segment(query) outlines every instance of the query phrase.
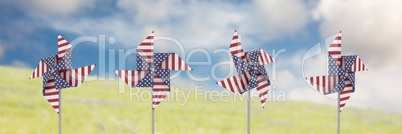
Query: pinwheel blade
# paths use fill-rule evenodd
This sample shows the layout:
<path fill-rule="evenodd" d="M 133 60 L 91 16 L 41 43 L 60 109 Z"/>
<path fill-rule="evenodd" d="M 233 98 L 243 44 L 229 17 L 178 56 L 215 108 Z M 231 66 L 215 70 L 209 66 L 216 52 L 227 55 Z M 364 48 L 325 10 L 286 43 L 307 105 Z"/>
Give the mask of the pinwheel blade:
<path fill-rule="evenodd" d="M 356 61 L 357 55 L 348 55 L 346 56 L 342 56 L 343 61 L 345 65 L 344 66 L 345 70 L 348 70 L 348 72 L 351 72 L 349 71 L 350 69 L 351 71 L 354 62 Z"/>
<path fill-rule="evenodd" d="M 157 65 L 159 69 L 168 69 L 176 71 L 191 71 L 192 69 L 189 65 L 184 62 L 176 53 L 171 53 L 168 57 L 164 58 L 163 62 L 162 62 L 159 64 L 155 64 L 156 67 Z M 160 58 L 155 57 L 155 60 L 157 60 Z M 156 54 L 155 56 L 157 56 Z"/>
<path fill-rule="evenodd" d="M 115 73 L 127 84 L 131 87 L 135 87 L 149 72 L 150 71 L 143 71 L 127 70 L 115 70 Z"/>
<path fill-rule="evenodd" d="M 155 73 L 153 74 L 158 75 L 159 78 L 162 79 L 163 83 L 164 81 L 165 83 L 169 88 L 170 91 L 170 70 L 166 69 L 158 69 L 153 72 Z"/>
<path fill-rule="evenodd" d="M 351 82 L 348 78 L 346 78 L 345 87 L 344 85 L 344 90 L 340 92 L 340 104 L 339 108 L 340 108 L 339 110 L 341 113 L 342 109 L 343 109 L 350 98 L 350 97 L 354 92 L 354 87 Z"/>
<path fill-rule="evenodd" d="M 48 68 L 50 70 L 55 70 L 56 68 L 56 60 L 57 56 L 55 55 L 56 56 L 52 56 L 44 58 L 42 60 Z"/>
<path fill-rule="evenodd" d="M 313 77 L 309 77 L 305 78 L 306 82 L 307 80 L 309 84 L 320 93 L 325 95 L 333 93 L 336 93 L 332 90 L 336 87 L 340 80 L 340 76 L 315 76 Z"/>
<path fill-rule="evenodd" d="M 44 97 L 57 113 L 59 113 L 59 90 L 56 89 L 55 85 L 54 81 L 55 82 L 53 75 L 47 82 L 48 83 L 44 84 L 43 91 L 43 95 Z"/>
<path fill-rule="evenodd" d="M 368 69 L 362 61 L 360 57 L 358 55 L 356 59 L 353 63 L 353 66 L 351 67 L 350 72 L 354 72 L 367 71 Z"/>
<path fill-rule="evenodd" d="M 31 75 L 29 79 L 31 79 L 43 76 L 45 72 L 48 72 L 49 70 L 48 66 L 41 60 L 40 60 L 39 64 L 37 66 L 34 71 Z"/>
<path fill-rule="evenodd" d="M 271 56 L 267 54 L 264 50 L 260 49 L 259 48 L 258 61 L 258 65 L 261 66 L 269 64 L 276 61 L 275 60 L 272 56 Z"/>
<path fill-rule="evenodd" d="M 330 56 L 332 56 L 337 63 L 342 66 L 342 59 L 341 50 L 342 46 L 341 45 L 341 41 L 342 37 L 341 36 L 341 32 L 339 33 L 338 34 L 330 45 L 328 49 L 328 52 Z"/>
<path fill-rule="evenodd" d="M 134 86 L 137 87 L 153 87 L 154 79 L 153 80 L 154 76 L 154 72 L 153 71 L 149 71 L 139 82 L 139 83 Z"/>
<path fill-rule="evenodd" d="M 150 70 L 151 68 L 150 64 L 143 58 L 138 54 L 136 54 L 136 66 L 137 70 Z"/>
<path fill-rule="evenodd" d="M 153 61 L 154 45 L 154 33 L 152 30 L 152 33 L 148 36 L 146 38 L 137 48 L 137 54 L 138 54 L 148 63 L 149 63 L 150 66 L 153 66 Z"/>
<path fill-rule="evenodd" d="M 56 70 L 67 70 L 72 69 L 72 54 L 70 50 L 68 53 L 67 51 L 61 59 L 59 58 L 60 60 L 57 61 Z"/>
<path fill-rule="evenodd" d="M 240 36 L 238 35 L 237 30 L 235 30 L 229 49 L 231 54 L 238 57 L 242 60 L 245 60 L 245 54 L 242 47 L 241 42 Z"/>
<path fill-rule="evenodd" d="M 80 86 L 85 80 L 87 77 L 92 71 L 95 67 L 96 65 L 94 64 L 92 65 L 86 66 L 79 68 L 75 69 L 65 70 L 59 71 L 60 76 L 67 82 L 68 82 L 70 86 L 76 87 Z"/>
<path fill-rule="evenodd" d="M 346 73 L 345 71 L 339 63 L 338 65 L 338 63 L 330 54 L 328 57 L 328 75 L 331 76 L 340 76 L 345 74 Z"/>
<path fill-rule="evenodd" d="M 265 104 L 267 100 L 269 87 L 269 83 L 267 78 L 260 73 L 257 74 L 258 82 L 258 87 L 257 85 L 256 89 L 258 92 L 258 93 L 262 107 L 263 108 L 265 108 Z"/>
<path fill-rule="evenodd" d="M 241 74 L 252 70 L 253 68 L 253 66 L 249 64 L 246 60 L 241 60 L 239 57 L 232 55 L 232 57 L 237 73 Z"/>
<path fill-rule="evenodd" d="M 50 79 L 54 79 L 53 73 L 54 74 L 53 72 L 45 72 L 43 75 L 43 88 L 45 88 L 45 86 L 48 82 Z"/>
<path fill-rule="evenodd" d="M 248 63 L 250 64 L 254 65 L 252 64 L 257 63 L 258 63 L 259 51 L 259 49 L 253 49 L 255 50 L 248 51 L 246 54 L 246 61 L 250 62 Z"/>
<path fill-rule="evenodd" d="M 57 54 L 58 59 L 56 60 L 60 61 L 63 58 L 66 53 L 70 51 L 72 46 L 71 45 L 69 42 L 67 42 L 59 33 L 58 38 L 58 56 Z"/>
<path fill-rule="evenodd" d="M 163 100 L 169 93 L 170 92 L 170 88 L 159 76 L 155 74 L 153 78 L 152 98 L 152 109 L 155 109 Z"/>
<path fill-rule="evenodd" d="M 57 90 L 62 90 L 60 89 L 68 88 L 72 87 L 67 81 L 62 78 L 59 74 L 55 72 L 53 75 L 54 77 L 55 82 L 54 83 Z"/>
<path fill-rule="evenodd" d="M 249 80 L 252 76 L 251 71 L 250 71 L 231 77 L 230 77 L 221 81 L 215 83 L 230 91 L 234 93 L 237 93 L 242 94 L 247 91 L 247 89 L 249 84 Z"/>

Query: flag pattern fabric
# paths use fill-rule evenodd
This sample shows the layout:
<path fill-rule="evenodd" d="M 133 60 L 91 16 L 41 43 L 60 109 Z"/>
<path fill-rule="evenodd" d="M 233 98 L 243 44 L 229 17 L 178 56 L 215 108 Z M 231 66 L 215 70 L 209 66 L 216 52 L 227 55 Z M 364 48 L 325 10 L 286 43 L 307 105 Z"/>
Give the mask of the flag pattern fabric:
<path fill-rule="evenodd" d="M 342 37 L 341 34 L 343 33 L 339 32 L 336 36 L 332 43 L 330 45 L 328 49 L 328 53 L 338 64 L 342 66 L 342 58 L 341 51 L 342 45 L 341 41 Z"/>
<path fill-rule="evenodd" d="M 265 107 L 265 103 L 267 99 L 269 86 L 271 84 L 267 73 L 264 65 L 271 63 L 276 61 L 262 49 L 256 49 L 246 52 L 242 48 L 239 36 L 236 29 L 229 48 L 230 53 L 232 54 L 232 58 L 238 75 L 230 77 L 215 83 L 234 93 L 242 94 L 246 92 L 255 88 L 257 91 L 263 108 Z"/>
<path fill-rule="evenodd" d="M 131 87 L 152 87 L 152 111 L 156 108 L 170 92 L 170 71 L 190 71 L 193 69 L 188 65 L 175 53 L 154 53 L 154 31 L 137 47 L 136 66 L 137 70 L 115 70 L 115 72 L 125 83 Z"/>
<path fill-rule="evenodd" d="M 77 87 L 85 80 L 90 73 L 95 67 L 95 64 L 75 69 L 72 69 L 72 61 L 71 44 L 66 41 L 61 35 L 58 35 L 58 54 L 53 56 L 41 59 L 38 65 L 35 69 L 30 78 L 30 79 L 37 78 L 43 76 L 43 87 L 42 93 L 45 98 L 57 113 L 59 113 L 59 91 L 64 88 Z"/>
<path fill-rule="evenodd" d="M 334 41 L 330 45 L 328 49 L 328 64 L 327 68 L 328 72 L 328 75 L 310 77 L 304 78 L 308 83 L 319 92 L 325 95 L 335 93 L 340 93 L 339 102 L 340 100 L 339 113 L 344 108 L 347 102 L 355 91 L 355 72 L 362 71 L 366 71 L 368 70 L 360 58 L 356 55 L 342 55 L 341 52 L 341 31 L 335 37 Z"/>

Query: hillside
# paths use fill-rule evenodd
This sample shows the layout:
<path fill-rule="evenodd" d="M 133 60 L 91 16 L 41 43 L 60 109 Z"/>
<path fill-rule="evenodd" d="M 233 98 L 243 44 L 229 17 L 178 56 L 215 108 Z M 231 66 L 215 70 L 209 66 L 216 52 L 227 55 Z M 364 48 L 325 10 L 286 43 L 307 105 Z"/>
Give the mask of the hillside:
<path fill-rule="evenodd" d="M 113 133 L 135 133 L 139 134 L 150 133 L 151 127 L 151 101 L 138 101 L 135 97 L 130 101 L 130 90 L 136 93 L 137 89 L 126 88 L 126 93 L 118 93 L 119 81 L 112 81 L 88 81 L 78 88 L 65 89 L 62 94 L 63 132 L 67 134 L 75 133 L 92 134 Z M 246 134 L 246 101 L 217 102 L 209 101 L 204 101 L 202 96 L 195 97 L 194 93 L 187 89 L 178 89 L 186 93 L 190 93 L 193 97 L 184 105 L 184 100 L 172 100 L 168 97 L 169 102 L 163 102 L 155 111 L 156 122 L 155 127 L 157 134 L 199 134 L 203 133 L 212 134 Z M 0 67 L 0 134 L 26 133 L 50 134 L 57 133 L 57 115 L 41 94 L 42 78 L 28 80 L 31 70 Z M 251 116 L 252 134 L 281 133 L 299 133 L 336 134 L 336 113 L 333 112 L 334 106 L 302 102 L 288 101 L 286 102 L 268 102 L 265 110 L 261 109 L 259 102 L 252 102 L 252 112 Z M 384 133 L 389 134 L 402 132 L 402 115 L 393 113 L 352 108 L 343 111 L 341 121 L 342 133 L 357 133 L 372 134 Z M 149 93 L 150 89 L 139 89 L 145 93 Z"/>

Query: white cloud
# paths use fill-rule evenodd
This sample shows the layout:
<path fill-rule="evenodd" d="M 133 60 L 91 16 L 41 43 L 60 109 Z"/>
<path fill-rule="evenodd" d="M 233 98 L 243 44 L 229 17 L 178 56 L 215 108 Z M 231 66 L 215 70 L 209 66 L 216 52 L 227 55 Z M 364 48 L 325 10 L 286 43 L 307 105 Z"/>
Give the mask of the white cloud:
<path fill-rule="evenodd" d="M 245 2 L 240 4 L 217 1 L 201 1 L 197 0 L 191 1 L 165 1 L 161 0 L 145 1 L 140 1 L 118 0 L 116 6 L 124 11 L 100 18 L 82 18 L 78 19 L 48 18 L 43 22 L 50 23 L 50 27 L 63 31 L 75 33 L 82 35 L 95 35 L 105 33 L 112 36 L 116 36 L 118 43 L 131 47 L 139 43 L 150 31 L 155 30 L 155 36 L 167 36 L 177 38 L 187 49 L 196 48 L 206 48 L 210 50 L 217 48 L 228 48 L 234 29 L 238 29 L 243 38 L 246 50 L 262 45 L 250 38 L 257 38 L 261 40 L 267 40 L 279 38 L 285 36 L 292 35 L 305 27 L 308 21 L 308 13 L 305 6 L 301 1 L 295 0 L 283 2 L 283 1 L 268 2 L 258 1 Z"/>
<path fill-rule="evenodd" d="M 54 15 L 60 17 L 59 15 L 63 15 L 64 16 L 79 12 L 80 11 L 85 8 L 89 8 L 93 7 L 95 1 L 91 0 L 56 0 L 58 1 L 52 0 L 37 0 L 33 1 L 17 0 L 16 3 L 17 1 L 19 7 L 24 10 L 28 13 L 35 13 L 35 15 L 43 14 L 50 15 Z"/>
<path fill-rule="evenodd" d="M 290 35 L 294 34 L 305 27 L 309 20 L 309 11 L 307 10 L 307 6 L 303 1 L 299 0 L 285 0 L 287 1 L 279 0 L 255 0 L 253 4 L 254 8 L 250 10 L 253 11 L 249 13 L 250 16 L 249 20 L 254 20 L 257 22 L 254 24 L 247 24 L 252 26 L 253 32 L 257 31 L 265 34 L 259 35 L 266 39 L 270 39 L 279 37 L 285 35 Z"/>
<path fill-rule="evenodd" d="M 376 1 L 378 0 L 360 1 L 345 0 L 347 1 L 321 1 L 313 12 L 316 20 L 322 21 L 321 27 L 322 35 L 327 36 L 339 30 L 343 30 L 343 34 L 342 41 L 344 50 L 349 50 L 345 52 L 350 54 L 355 53 L 359 53 L 365 62 L 373 66 L 393 65 L 396 59 L 402 59 L 402 45 L 397 44 L 402 42 L 402 38 L 398 37 L 402 34 L 402 10 L 399 5 L 401 5 L 402 1 L 394 0 Z"/>
<path fill-rule="evenodd" d="M 179 8 L 184 8 L 180 6 L 175 6 L 178 5 L 182 5 L 182 1 L 179 0 L 161 1 L 150 0 L 144 1 L 120 0 L 118 1 L 117 2 L 117 6 L 129 13 L 133 13 L 136 14 L 133 20 L 140 23 L 156 23 L 162 21 L 167 21 L 173 17 L 179 14 L 176 9 Z"/>

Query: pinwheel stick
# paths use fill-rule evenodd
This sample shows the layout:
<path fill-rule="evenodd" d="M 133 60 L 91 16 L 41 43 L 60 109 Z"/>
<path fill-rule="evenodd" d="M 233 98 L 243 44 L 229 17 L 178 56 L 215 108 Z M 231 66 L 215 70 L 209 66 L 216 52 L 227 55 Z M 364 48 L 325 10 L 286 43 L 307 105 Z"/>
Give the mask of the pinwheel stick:
<path fill-rule="evenodd" d="M 58 122 L 58 133 L 61 134 L 62 132 L 61 133 L 62 127 L 62 116 L 61 118 L 62 111 L 61 106 L 62 108 L 61 104 L 61 100 L 62 98 L 61 93 L 61 89 L 59 89 L 59 110 L 58 119 L 59 117 Z"/>
<path fill-rule="evenodd" d="M 340 92 L 338 92 L 337 107 L 337 130 L 338 134 L 340 134 Z"/>
<path fill-rule="evenodd" d="M 247 127 L 248 125 L 247 133 L 250 134 L 250 102 L 251 94 L 250 90 L 248 90 L 248 94 L 247 105 Z"/>
<path fill-rule="evenodd" d="M 154 134 L 154 109 L 152 109 L 152 134 Z M 151 103 L 152 104 L 152 103 Z M 151 105 L 152 106 L 152 105 Z"/>

